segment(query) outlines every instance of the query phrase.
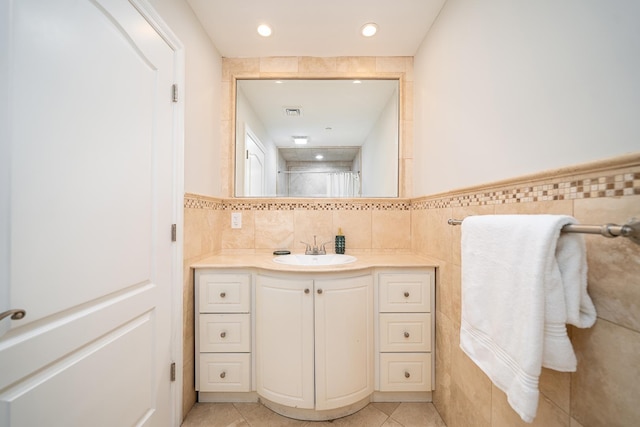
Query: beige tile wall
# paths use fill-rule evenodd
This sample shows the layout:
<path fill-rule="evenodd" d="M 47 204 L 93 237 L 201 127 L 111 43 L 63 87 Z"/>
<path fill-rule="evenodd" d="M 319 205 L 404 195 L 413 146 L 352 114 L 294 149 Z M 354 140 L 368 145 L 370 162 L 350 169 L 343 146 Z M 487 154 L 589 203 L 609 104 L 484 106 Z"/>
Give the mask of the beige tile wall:
<path fill-rule="evenodd" d="M 220 251 L 221 247 L 221 240 L 216 231 L 223 228 L 220 211 L 220 201 L 195 195 L 188 195 L 185 197 L 184 216 L 183 281 L 183 395 L 182 403 L 183 417 L 187 414 L 196 401 L 195 380 L 194 305 L 193 272 L 189 265 Z"/>
<path fill-rule="evenodd" d="M 400 80 L 400 99 L 399 178 L 399 197 L 410 197 L 412 193 L 413 129 L 413 57 L 328 57 L 324 58 L 310 57 L 267 57 L 263 58 L 223 58 L 222 87 L 222 110 L 221 127 L 222 131 L 221 158 L 222 195 L 233 196 L 234 156 L 235 98 L 235 84 L 237 78 L 323 78 L 327 79 L 352 78 L 395 78 Z"/>
<path fill-rule="evenodd" d="M 606 162 L 526 177 L 508 182 L 425 198 L 384 200 L 278 199 L 213 199 L 189 194 L 185 196 L 185 353 L 184 414 L 196 400 L 193 388 L 193 277 L 188 265 L 215 252 L 271 251 L 277 248 L 303 250 L 300 240 L 310 241 L 317 234 L 319 242 L 331 241 L 340 226 L 347 239 L 347 252 L 411 251 L 441 259 L 436 290 L 436 389 L 433 401 L 449 427 L 510 427 L 517 426 L 572 427 L 629 426 L 640 420 L 640 362 L 640 247 L 623 238 L 609 239 L 598 236 L 586 236 L 589 268 L 589 289 L 598 310 L 598 320 L 592 329 L 570 329 L 579 362 L 578 372 L 570 374 L 543 369 L 538 415 L 533 424 L 525 424 L 510 408 L 504 395 L 459 349 L 460 307 L 460 227 L 447 226 L 447 220 L 476 214 L 539 213 L 570 214 L 585 224 L 624 223 L 633 216 L 640 217 L 640 154 Z M 231 229 L 231 212 L 243 212 L 242 229 Z"/>
<path fill-rule="evenodd" d="M 588 288 L 598 311 L 598 319 L 594 327 L 587 329 L 571 328 L 572 341 L 578 357 L 577 373 L 564 373 L 543 369 L 540 382 L 541 396 L 537 417 L 532 424 L 525 424 L 511 409 L 503 392 L 496 388 L 459 348 L 460 312 L 460 227 L 445 225 L 448 218 L 461 218 L 475 214 L 548 213 L 573 215 L 583 224 L 624 223 L 632 217 L 640 217 L 640 155 L 635 155 L 615 161 L 530 177 L 499 186 L 476 187 L 471 191 L 412 200 L 412 250 L 443 260 L 437 288 L 436 383 L 434 403 L 449 427 L 515 427 L 519 426 L 562 427 L 617 427 L 637 425 L 640 419 L 640 285 L 640 247 L 625 238 L 609 239 L 599 236 L 586 235 L 588 255 Z"/>

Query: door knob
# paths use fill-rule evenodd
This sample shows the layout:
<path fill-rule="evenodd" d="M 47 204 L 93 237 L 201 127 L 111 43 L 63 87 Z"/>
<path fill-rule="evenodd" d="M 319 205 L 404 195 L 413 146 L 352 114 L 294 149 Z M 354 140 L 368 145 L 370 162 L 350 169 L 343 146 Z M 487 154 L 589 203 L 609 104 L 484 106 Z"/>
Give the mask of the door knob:
<path fill-rule="evenodd" d="M 13 310 L 8 310 L 4 312 L 0 313 L 0 320 L 4 319 L 6 317 L 11 316 L 12 321 L 13 320 L 18 320 L 23 319 L 26 315 L 26 311 L 22 309 L 11 309 Z"/>

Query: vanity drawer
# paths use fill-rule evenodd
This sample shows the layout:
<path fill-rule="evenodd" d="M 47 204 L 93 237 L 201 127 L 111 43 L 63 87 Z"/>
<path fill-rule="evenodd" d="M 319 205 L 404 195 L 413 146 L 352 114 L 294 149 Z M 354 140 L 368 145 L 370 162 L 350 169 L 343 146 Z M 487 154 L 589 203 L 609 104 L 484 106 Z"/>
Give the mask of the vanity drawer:
<path fill-rule="evenodd" d="M 250 330 L 250 314 L 201 314 L 199 318 L 199 352 L 250 352 L 251 345 Z"/>
<path fill-rule="evenodd" d="M 379 312 L 431 312 L 431 298 L 430 285 L 432 278 L 431 274 L 427 273 L 380 273 L 379 278 Z"/>
<path fill-rule="evenodd" d="M 380 356 L 380 391 L 432 391 L 432 374 L 431 353 L 382 353 Z"/>
<path fill-rule="evenodd" d="M 203 392 L 246 392 L 250 391 L 251 387 L 250 363 L 251 355 L 247 353 L 201 353 L 199 361 L 199 378 L 198 391 Z"/>
<path fill-rule="evenodd" d="M 431 313 L 382 313 L 379 318 L 380 322 L 380 352 L 426 352 L 431 351 Z"/>
<path fill-rule="evenodd" d="M 198 276 L 199 296 L 199 313 L 248 313 L 250 309 L 250 274 L 227 274 L 203 273 Z"/>

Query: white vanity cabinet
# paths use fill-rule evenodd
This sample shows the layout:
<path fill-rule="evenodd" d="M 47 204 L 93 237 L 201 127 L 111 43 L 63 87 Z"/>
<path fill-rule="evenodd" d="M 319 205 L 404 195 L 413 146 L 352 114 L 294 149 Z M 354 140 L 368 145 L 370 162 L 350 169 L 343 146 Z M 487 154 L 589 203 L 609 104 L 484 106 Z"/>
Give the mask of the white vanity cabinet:
<path fill-rule="evenodd" d="M 285 407 L 318 411 L 347 408 L 369 398 L 374 388 L 374 332 L 373 277 L 370 272 L 363 273 L 310 275 L 292 274 L 258 274 L 256 280 L 256 369 L 257 391 L 262 398 Z"/>
<path fill-rule="evenodd" d="M 200 392 L 251 392 L 251 350 L 252 346 L 250 305 L 251 299 L 251 273 L 227 273 L 198 270 L 195 275 L 195 310 L 195 347 L 196 351 L 195 374 L 196 390 Z"/>
<path fill-rule="evenodd" d="M 435 359 L 433 355 L 434 343 L 434 317 L 435 272 L 432 268 L 419 271 L 385 271 L 377 273 L 378 301 L 378 349 L 379 383 L 378 390 L 382 392 L 429 392 L 433 390 L 434 368 Z"/>

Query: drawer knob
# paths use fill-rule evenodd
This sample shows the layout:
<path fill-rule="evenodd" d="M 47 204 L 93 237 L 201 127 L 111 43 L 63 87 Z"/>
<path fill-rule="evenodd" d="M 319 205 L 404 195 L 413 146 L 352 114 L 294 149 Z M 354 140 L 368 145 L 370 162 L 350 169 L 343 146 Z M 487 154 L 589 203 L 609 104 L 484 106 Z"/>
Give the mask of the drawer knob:
<path fill-rule="evenodd" d="M 408 332 L 404 332 L 404 336 L 405 338 L 409 338 L 410 337 L 410 333 Z"/>
<path fill-rule="evenodd" d="M 410 293 L 407 291 L 404 292 L 404 297 L 407 298 L 410 296 Z"/>
<path fill-rule="evenodd" d="M 407 371 L 406 370 L 404 374 L 405 378 L 410 378 L 410 373 Z"/>
<path fill-rule="evenodd" d="M 221 372 L 220 374 L 220 378 L 223 378 L 223 380 L 226 376 L 226 372 Z"/>
<path fill-rule="evenodd" d="M 317 292 L 318 294 L 322 294 L 323 292 L 323 290 L 322 289 L 318 289 Z"/>
<path fill-rule="evenodd" d="M 225 298 L 226 297 L 226 293 L 225 292 L 221 292 L 220 295 L 221 298 Z"/>
<path fill-rule="evenodd" d="M 304 293 L 307 294 L 311 291 L 307 288 L 305 290 L 304 288 Z"/>
<path fill-rule="evenodd" d="M 225 333 L 224 331 L 220 333 L 220 337 L 223 338 L 227 337 L 226 336 L 226 331 Z"/>

